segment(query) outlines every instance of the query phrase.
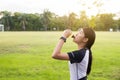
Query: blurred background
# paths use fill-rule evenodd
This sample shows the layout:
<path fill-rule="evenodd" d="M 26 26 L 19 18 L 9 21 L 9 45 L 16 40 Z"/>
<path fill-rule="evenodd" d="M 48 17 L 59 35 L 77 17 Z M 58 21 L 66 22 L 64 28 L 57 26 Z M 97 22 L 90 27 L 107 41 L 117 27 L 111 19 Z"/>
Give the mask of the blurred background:
<path fill-rule="evenodd" d="M 68 0 L 70 1 L 66 0 L 19 0 L 21 1 L 11 0 L 8 1 L 4 0 L 0 0 L 0 30 L 5 31 L 56 31 L 63 30 L 67 28 L 71 28 L 72 30 L 76 30 L 79 28 L 89 26 L 98 31 L 120 31 L 120 4 L 119 6 L 120 1 L 118 0 Z"/>

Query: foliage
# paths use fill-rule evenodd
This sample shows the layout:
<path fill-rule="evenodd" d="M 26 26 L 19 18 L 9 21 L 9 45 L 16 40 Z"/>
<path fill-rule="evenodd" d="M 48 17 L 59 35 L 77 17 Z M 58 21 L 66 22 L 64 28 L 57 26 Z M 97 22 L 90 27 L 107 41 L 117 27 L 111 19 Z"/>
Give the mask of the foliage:
<path fill-rule="evenodd" d="M 113 28 L 115 30 L 119 30 L 120 28 L 120 18 L 119 20 L 115 20 L 113 19 L 115 15 L 115 14 L 106 13 L 102 14 L 98 14 L 95 16 L 91 16 L 93 17 L 88 18 L 85 11 L 81 11 L 79 16 L 72 12 L 72 14 L 71 12 L 68 16 L 64 15 L 66 16 L 59 16 L 54 13 L 50 12 L 47 8 L 43 13 L 39 14 L 38 13 L 32 14 L 22 13 L 16 12 L 12 14 L 11 12 L 6 11 L 2 11 L 1 10 L 0 15 L 3 15 L 1 19 L 0 18 L 0 23 L 3 24 L 4 24 L 6 32 L 7 31 L 38 31 L 43 30 L 47 31 L 46 30 L 50 31 L 55 30 L 63 30 L 67 28 L 71 28 L 73 30 L 77 30 L 79 28 L 83 27 L 87 27 L 89 26 L 95 29 L 96 30 L 102 30 L 107 31 L 111 28 Z"/>

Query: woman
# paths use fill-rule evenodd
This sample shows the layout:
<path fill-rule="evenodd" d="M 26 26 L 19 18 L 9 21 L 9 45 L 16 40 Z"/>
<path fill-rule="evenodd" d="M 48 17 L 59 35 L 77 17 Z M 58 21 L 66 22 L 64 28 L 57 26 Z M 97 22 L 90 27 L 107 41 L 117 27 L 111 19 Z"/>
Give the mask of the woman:
<path fill-rule="evenodd" d="M 81 28 L 75 36 L 73 34 L 72 38 L 73 36 L 73 42 L 75 42 L 77 44 L 78 48 L 78 50 L 73 51 L 66 53 L 65 54 L 61 52 L 62 47 L 63 45 L 66 41 L 66 40 L 71 34 L 72 33 L 70 29 L 68 29 L 64 31 L 62 36 L 59 41 L 54 50 L 52 56 L 54 59 L 65 60 L 69 60 L 70 76 L 70 80 L 87 80 L 87 76 L 90 72 L 91 71 L 92 59 L 92 53 L 91 48 L 94 43 L 95 39 L 95 32 L 93 31 L 94 30 L 88 27 L 85 28 Z"/>

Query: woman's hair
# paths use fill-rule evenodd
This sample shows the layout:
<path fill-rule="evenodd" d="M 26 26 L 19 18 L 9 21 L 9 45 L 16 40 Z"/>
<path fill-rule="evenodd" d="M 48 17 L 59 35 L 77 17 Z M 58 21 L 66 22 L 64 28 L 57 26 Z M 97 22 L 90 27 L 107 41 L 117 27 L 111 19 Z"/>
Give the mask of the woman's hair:
<path fill-rule="evenodd" d="M 88 40 L 85 47 L 88 48 L 90 53 L 89 54 L 89 59 L 87 71 L 88 76 L 91 70 L 92 60 L 92 53 L 91 48 L 95 41 L 95 33 L 93 29 L 88 27 L 84 27 L 86 28 L 83 28 L 84 33 L 86 38 L 88 38 Z"/>

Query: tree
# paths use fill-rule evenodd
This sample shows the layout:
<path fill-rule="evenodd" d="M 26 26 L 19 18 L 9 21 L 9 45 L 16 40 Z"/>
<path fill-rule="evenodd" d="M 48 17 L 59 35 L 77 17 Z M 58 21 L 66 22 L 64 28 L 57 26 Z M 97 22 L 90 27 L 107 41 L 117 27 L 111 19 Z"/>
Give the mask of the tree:
<path fill-rule="evenodd" d="M 117 31 L 120 31 L 120 19 L 116 20 L 114 20 L 114 26 L 112 28 Z"/>
<path fill-rule="evenodd" d="M 11 29 L 12 25 L 12 23 L 11 12 L 5 11 L 1 11 L 1 13 L 3 16 L 1 20 L 5 27 L 6 28 L 4 29 L 9 31 Z"/>
<path fill-rule="evenodd" d="M 13 18 L 15 28 L 14 26 L 14 28 L 15 32 L 17 29 L 17 31 L 21 30 L 20 20 L 19 17 L 20 17 L 22 13 L 16 12 L 15 12 Z"/>
<path fill-rule="evenodd" d="M 20 24 L 22 28 L 22 30 L 26 31 L 24 30 L 26 30 L 27 20 L 27 15 L 23 13 L 18 17 L 18 18 L 20 22 Z"/>
<path fill-rule="evenodd" d="M 114 14 L 99 14 L 99 17 L 97 14 L 96 18 L 95 23 L 96 21 L 96 25 L 95 29 L 98 30 L 107 30 L 107 31 L 111 28 L 113 28 L 114 24 L 115 26 L 113 18 Z"/>
<path fill-rule="evenodd" d="M 120 32 L 120 17 L 117 23 L 118 25 L 118 29 Z"/>
<path fill-rule="evenodd" d="M 95 28 L 96 25 L 95 20 L 96 22 L 96 17 L 94 16 L 93 15 L 89 21 L 89 26 L 93 28 Z"/>
<path fill-rule="evenodd" d="M 52 13 L 46 9 L 46 11 L 45 9 L 42 15 L 41 13 L 41 23 L 42 23 L 44 27 L 44 31 L 45 29 L 46 31 L 50 29 L 49 26 L 52 16 Z"/>
<path fill-rule="evenodd" d="M 68 23 L 68 17 L 67 16 L 63 16 L 59 17 L 61 16 L 57 16 L 53 18 L 52 17 L 51 25 L 52 23 L 51 28 L 55 28 L 57 30 L 65 30 L 63 29 L 68 28 L 67 25 L 68 27 L 67 21 Z"/>
<path fill-rule="evenodd" d="M 95 25 L 95 30 L 104 30 L 104 25 L 100 19 L 100 18 L 97 14 L 95 22 L 96 26 Z"/>
<path fill-rule="evenodd" d="M 76 17 L 77 15 L 74 13 L 70 13 L 68 19 L 68 26 L 67 27 L 72 29 L 73 28 L 75 27 Z"/>
<path fill-rule="evenodd" d="M 88 19 L 86 15 L 86 12 L 85 11 L 81 11 L 80 18 L 79 23 L 80 21 L 80 27 L 85 27 L 89 26 Z"/>
<path fill-rule="evenodd" d="M 59 24 L 59 29 L 62 30 L 69 28 L 68 27 L 68 17 L 64 15 L 64 16 L 59 17 L 58 20 L 60 20 L 58 26 Z"/>
<path fill-rule="evenodd" d="M 111 14 L 100 14 L 100 19 L 101 21 L 104 25 L 104 30 L 109 30 L 109 28 L 113 27 L 114 23 L 113 16 L 115 15 Z"/>

